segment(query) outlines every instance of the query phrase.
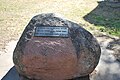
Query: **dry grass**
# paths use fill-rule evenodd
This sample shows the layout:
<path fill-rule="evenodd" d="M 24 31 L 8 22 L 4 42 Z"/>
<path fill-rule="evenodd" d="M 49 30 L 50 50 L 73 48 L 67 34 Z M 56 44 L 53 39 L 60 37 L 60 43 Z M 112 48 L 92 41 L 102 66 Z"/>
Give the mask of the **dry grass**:
<path fill-rule="evenodd" d="M 85 20 L 84 22 L 83 16 L 84 16 L 91 11 L 97 6 L 97 4 L 96 0 L 64 0 L 0 0 L 0 50 L 3 50 L 6 43 L 11 40 L 16 39 L 18 39 L 20 35 L 23 31 L 25 27 L 33 16 L 37 14 L 44 13 L 57 13 L 63 15 L 67 18 L 78 23 L 87 24 L 88 24 Z"/>

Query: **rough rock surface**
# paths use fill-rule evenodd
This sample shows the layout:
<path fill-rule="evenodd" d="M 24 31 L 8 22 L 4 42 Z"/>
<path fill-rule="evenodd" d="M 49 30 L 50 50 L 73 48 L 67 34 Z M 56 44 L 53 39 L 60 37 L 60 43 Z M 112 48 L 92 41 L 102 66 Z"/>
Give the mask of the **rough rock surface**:
<path fill-rule="evenodd" d="M 92 34 L 87 31 L 81 27 L 77 24 L 67 20 L 64 20 L 58 17 L 51 13 L 52 14 L 41 14 L 34 17 L 32 19 L 27 26 L 18 42 L 16 47 L 14 51 L 13 57 L 13 61 L 15 65 L 16 68 L 20 74 L 25 76 L 28 78 L 32 79 L 51 80 L 60 80 L 71 79 L 77 77 L 85 76 L 91 73 L 97 65 L 98 64 L 101 52 L 100 47 L 96 40 L 92 35 Z M 69 35 L 71 35 L 67 38 L 62 38 L 56 37 L 58 38 L 48 37 L 35 37 L 34 34 L 36 26 L 65 26 L 69 28 Z"/>

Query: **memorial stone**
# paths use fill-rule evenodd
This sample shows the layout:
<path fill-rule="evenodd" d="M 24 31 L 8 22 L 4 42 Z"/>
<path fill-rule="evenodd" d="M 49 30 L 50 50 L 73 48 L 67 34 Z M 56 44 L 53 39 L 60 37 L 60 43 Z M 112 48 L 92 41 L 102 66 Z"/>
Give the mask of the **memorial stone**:
<path fill-rule="evenodd" d="M 101 52 L 101 51 L 100 47 L 97 41 L 92 35 L 92 34 L 77 24 L 68 20 L 63 19 L 58 17 L 54 14 L 52 13 L 48 13 L 50 14 L 41 14 L 34 17 L 31 20 L 25 29 L 23 33 L 18 42 L 13 54 L 13 61 L 17 70 L 21 76 L 24 76 L 29 79 L 42 80 L 64 80 L 71 79 L 88 75 L 94 70 L 97 65 L 98 64 Z"/>

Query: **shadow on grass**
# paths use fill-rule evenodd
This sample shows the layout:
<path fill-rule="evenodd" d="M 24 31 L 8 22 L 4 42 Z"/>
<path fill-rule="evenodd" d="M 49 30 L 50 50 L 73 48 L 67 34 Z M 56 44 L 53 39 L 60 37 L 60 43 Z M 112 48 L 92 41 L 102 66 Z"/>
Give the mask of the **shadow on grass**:
<path fill-rule="evenodd" d="M 98 27 L 96 28 L 98 29 L 102 32 L 106 32 L 110 34 L 115 35 L 120 37 L 120 2 L 110 2 L 100 1 L 102 2 L 98 2 L 98 6 L 93 10 L 89 13 L 83 17 L 84 19 L 92 24 L 93 24 Z"/>

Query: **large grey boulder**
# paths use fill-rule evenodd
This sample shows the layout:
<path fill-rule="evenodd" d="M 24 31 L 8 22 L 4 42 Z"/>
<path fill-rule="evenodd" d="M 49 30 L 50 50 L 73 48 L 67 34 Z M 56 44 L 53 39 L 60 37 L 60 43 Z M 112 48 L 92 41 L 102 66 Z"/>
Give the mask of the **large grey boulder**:
<path fill-rule="evenodd" d="M 31 79 L 50 80 L 62 80 L 71 79 L 77 77 L 85 76 L 90 74 L 95 68 L 97 65 L 98 64 L 101 52 L 100 47 L 96 40 L 92 35 L 91 33 L 87 31 L 83 28 L 77 24 L 73 22 L 66 20 L 62 19 L 51 13 L 52 14 L 41 14 L 34 17 L 31 20 L 25 29 L 21 37 L 18 42 L 16 47 L 14 51 L 13 57 L 13 61 L 17 70 L 18 70 L 19 74 L 26 77 Z M 41 27 L 42 26 L 65 26 L 69 28 L 69 37 L 65 38 L 59 37 L 38 37 L 34 36 L 35 30 L 37 26 Z"/>

